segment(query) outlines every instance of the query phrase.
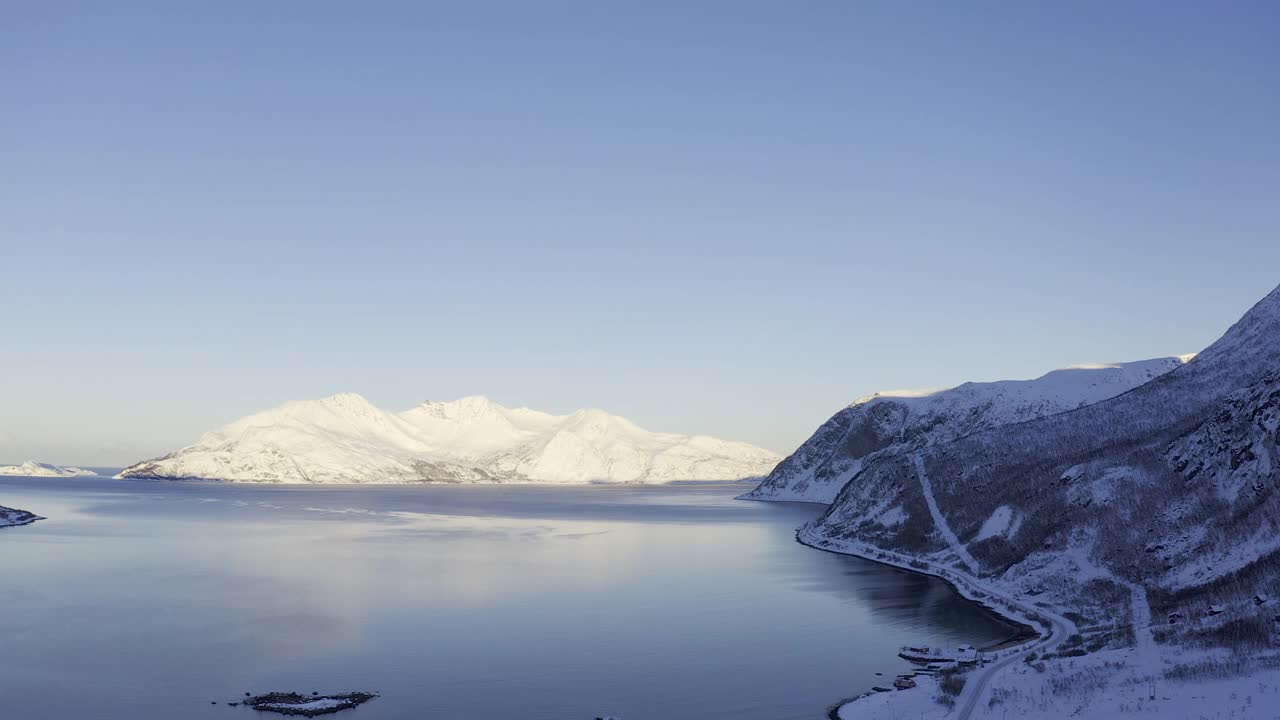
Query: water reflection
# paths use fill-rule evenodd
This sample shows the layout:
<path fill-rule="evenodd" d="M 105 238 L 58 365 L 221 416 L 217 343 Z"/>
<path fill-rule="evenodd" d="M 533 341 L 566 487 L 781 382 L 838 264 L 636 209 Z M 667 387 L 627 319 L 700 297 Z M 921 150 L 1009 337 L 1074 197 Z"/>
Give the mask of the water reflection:
<path fill-rule="evenodd" d="M 956 597 L 939 581 L 798 546 L 792 529 L 817 513 L 813 506 L 735 502 L 740 486 L 656 488 L 516 488 L 472 487 L 308 488 L 134 483 L 93 479 L 46 481 L 0 480 L 0 500 L 45 514 L 49 520 L 0 536 L 1 616 L 0 692 L 16 717 L 225 718 L 241 710 L 208 704 L 250 690 L 381 690 L 383 697 L 351 714 L 363 718 L 588 718 L 611 712 L 631 720 L 697 718 L 819 718 L 829 702 L 864 689 L 902 665 L 892 653 L 901 642 L 986 642 L 1009 630 Z"/>

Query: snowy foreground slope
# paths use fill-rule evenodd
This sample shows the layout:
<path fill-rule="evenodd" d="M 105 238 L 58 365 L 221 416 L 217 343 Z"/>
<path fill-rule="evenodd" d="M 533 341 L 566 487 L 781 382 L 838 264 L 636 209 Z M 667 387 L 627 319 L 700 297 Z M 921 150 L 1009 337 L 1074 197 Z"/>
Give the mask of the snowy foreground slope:
<path fill-rule="evenodd" d="M 0 506 L 0 527 L 5 527 L 23 525 L 28 524 L 44 518 L 29 512 Z"/>
<path fill-rule="evenodd" d="M 95 472 L 75 467 L 65 467 L 31 461 L 26 461 L 19 465 L 0 466 L 0 476 L 58 477 L 93 476 Z"/>
<path fill-rule="evenodd" d="M 977 684 L 958 698 L 958 716 L 1125 717 L 1136 711 L 1162 717 L 1213 717 L 1230 706 L 1234 717 L 1273 717 L 1280 688 L 1280 458 L 1280 291 L 1278 287 L 1251 309 L 1216 342 L 1187 363 L 1124 394 L 1082 408 L 869 460 L 845 485 L 823 517 L 800 530 L 800 540 L 816 547 L 862 555 L 947 577 L 965 593 L 1051 632 L 1028 662 L 972 672 Z M 895 700 L 855 702 L 845 717 L 932 716 Z M 1185 701 L 1220 692 L 1195 715 Z"/>
<path fill-rule="evenodd" d="M 876 456 L 907 453 L 925 446 L 950 441 L 973 433 L 1071 410 L 1119 395 L 1184 364 L 1192 355 L 1126 363 L 1080 366 L 1057 370 L 1032 380 L 967 383 L 953 388 L 935 391 L 888 391 L 859 399 L 833 416 L 791 455 L 781 462 L 757 488 L 743 497 L 749 499 L 830 503 L 847 482 Z"/>
<path fill-rule="evenodd" d="M 598 410 L 581 410 L 561 417 L 524 408 L 508 409 L 480 396 L 449 402 L 427 402 L 402 413 L 384 412 L 357 394 L 342 394 L 319 400 L 294 402 L 238 420 L 163 458 L 138 463 L 119 473 L 122 478 L 208 479 L 286 483 L 579 483 L 602 482 L 660 483 L 683 480 L 734 480 L 764 476 L 780 459 L 773 453 L 747 444 L 704 437 L 649 432 L 624 419 Z"/>

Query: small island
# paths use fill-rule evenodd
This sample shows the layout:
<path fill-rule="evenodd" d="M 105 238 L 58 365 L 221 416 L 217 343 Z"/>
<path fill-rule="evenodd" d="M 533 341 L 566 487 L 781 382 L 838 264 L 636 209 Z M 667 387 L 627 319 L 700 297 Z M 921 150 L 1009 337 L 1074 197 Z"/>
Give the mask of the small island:
<path fill-rule="evenodd" d="M 65 477 L 94 476 L 95 472 L 78 467 L 62 466 L 28 460 L 19 465 L 0 466 L 0 476 L 47 477 Z"/>
<path fill-rule="evenodd" d="M 330 714 L 356 707 L 377 697 L 376 693 L 356 692 L 328 695 L 320 695 L 313 693 L 310 697 L 296 692 L 274 692 L 250 697 L 242 704 L 260 711 L 271 712 L 283 715 L 311 717 Z"/>
<path fill-rule="evenodd" d="M 0 506 L 0 528 L 4 527 L 17 526 L 29 524 L 44 518 L 24 510 L 14 509 Z"/>

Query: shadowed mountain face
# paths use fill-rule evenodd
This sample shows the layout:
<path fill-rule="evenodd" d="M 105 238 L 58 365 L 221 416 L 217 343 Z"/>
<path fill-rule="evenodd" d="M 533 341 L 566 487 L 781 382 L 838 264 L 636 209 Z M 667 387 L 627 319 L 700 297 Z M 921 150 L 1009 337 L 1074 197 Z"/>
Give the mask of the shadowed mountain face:
<path fill-rule="evenodd" d="M 876 457 L 908 452 L 1000 426 L 1023 422 L 1085 406 L 1126 392 L 1184 364 L 1190 355 L 1142 361 L 1060 369 L 1033 380 L 968 383 L 952 389 L 928 392 L 886 392 L 863 398 L 836 414 L 793 454 L 780 463 L 748 498 L 763 500 L 793 500 L 829 503 L 852 477 Z"/>
<path fill-rule="evenodd" d="M 1058 598 L 1080 597 L 1086 577 L 1073 577 L 1087 566 L 1145 588 L 1158 612 L 1196 612 L 1211 598 L 1227 605 L 1238 599 L 1239 622 L 1261 622 L 1262 615 L 1243 599 L 1262 590 L 1274 595 L 1280 580 L 1280 501 L 1276 498 L 1280 379 L 1280 292 L 1277 288 L 1195 359 L 1122 395 L 1072 411 L 983 431 L 949 442 L 918 447 L 910 454 L 872 458 L 844 487 L 814 531 L 817 536 L 838 540 L 859 539 L 876 545 L 944 558 L 954 553 L 930 517 L 921 480 L 927 480 L 946 524 L 979 564 L 981 573 L 1027 587 L 1054 587 Z M 1006 519 L 1003 533 L 982 532 L 997 514 Z"/>
<path fill-rule="evenodd" d="M 237 481 L 293 483 L 397 483 L 422 482 L 471 483 L 530 482 L 554 483 L 623 482 L 657 483 L 684 480 L 735 480 L 762 476 L 777 463 L 777 455 L 751 445 L 706 437 L 649 432 L 622 418 L 591 408 L 560 417 L 524 408 L 508 409 L 480 396 L 450 402 L 426 402 L 401 414 L 381 410 L 360 396 L 348 393 L 314 401 L 294 402 L 238 420 L 165 457 L 138 463 L 124 470 L 119 477 L 178 479 L 204 478 Z"/>

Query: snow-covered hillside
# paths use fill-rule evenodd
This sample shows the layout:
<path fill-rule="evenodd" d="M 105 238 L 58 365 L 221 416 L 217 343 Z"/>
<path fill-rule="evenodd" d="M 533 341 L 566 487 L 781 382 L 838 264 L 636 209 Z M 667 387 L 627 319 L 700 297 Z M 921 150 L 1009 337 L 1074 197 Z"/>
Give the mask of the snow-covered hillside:
<path fill-rule="evenodd" d="M 117 477 L 184 479 L 204 478 L 237 481 L 293 483 L 400 483 L 423 482 L 487 483 L 582 483 L 599 482 L 662 483 L 680 480 L 732 480 L 761 477 L 778 462 L 778 455 L 751 445 L 705 437 L 649 432 L 626 420 L 598 410 L 581 410 L 561 417 L 524 408 L 508 409 L 483 397 L 470 397 L 451 402 L 427 402 L 399 414 L 381 410 L 359 395 L 346 393 L 315 401 L 299 401 L 247 417 L 202 437 L 197 443 L 162 458 L 136 463 Z"/>
<path fill-rule="evenodd" d="M 950 441 L 976 432 L 1063 412 L 1111 398 L 1149 381 L 1189 361 L 1191 354 L 1136 362 L 1080 366 L 1057 370 L 1032 380 L 967 383 L 951 389 L 932 391 L 888 391 L 860 398 L 827 421 L 800 448 L 778 465 L 756 489 L 744 496 L 748 499 L 830 503 L 843 486 L 871 459 L 882 455 L 906 453 L 924 446 Z"/>
<path fill-rule="evenodd" d="M 76 467 L 65 467 L 31 461 L 26 461 L 19 465 L 0 466 L 0 476 L 60 477 L 91 476 L 96 474 L 92 471 Z"/>
<path fill-rule="evenodd" d="M 1279 287 L 1252 308 L 1215 343 L 1183 365 L 1121 395 L 1074 410 L 869 459 L 842 489 L 823 518 L 802 530 L 801 540 L 820 547 L 866 555 L 890 552 L 917 567 L 964 575 L 994 595 L 1013 598 L 1046 614 L 1072 618 L 1082 631 L 1081 654 L 1101 648 L 1130 648 L 1138 668 L 1158 679 L 1239 675 L 1280 667 L 1280 613 L 1273 598 L 1280 597 L 1280 308 Z M 1183 662 L 1194 651 L 1226 658 L 1206 665 Z"/>
<path fill-rule="evenodd" d="M 5 527 L 23 525 L 44 519 L 27 511 L 14 509 L 0 506 L 0 527 Z"/>

